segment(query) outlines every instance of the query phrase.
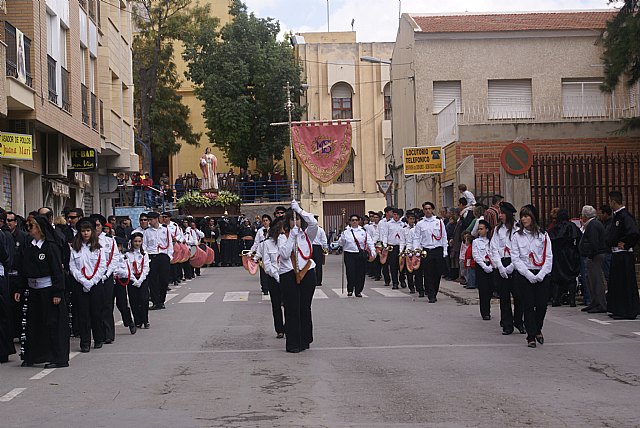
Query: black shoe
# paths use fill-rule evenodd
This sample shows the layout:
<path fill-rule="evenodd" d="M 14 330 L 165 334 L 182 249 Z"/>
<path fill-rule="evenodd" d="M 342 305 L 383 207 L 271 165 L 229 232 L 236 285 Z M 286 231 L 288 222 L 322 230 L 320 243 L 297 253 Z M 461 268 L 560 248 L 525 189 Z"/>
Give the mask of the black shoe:
<path fill-rule="evenodd" d="M 400 283 L 400 287 L 403 288 L 407 288 L 407 285 L 405 281 L 401 281 Z"/>
<path fill-rule="evenodd" d="M 62 368 L 69 367 L 69 363 L 67 362 L 65 363 L 49 363 L 45 364 L 44 368 L 47 369 Z"/>
<path fill-rule="evenodd" d="M 491 320 L 491 316 L 489 315 L 483 315 L 482 318 L 484 320 Z"/>
<path fill-rule="evenodd" d="M 286 352 L 293 353 L 299 353 L 300 351 L 300 349 L 296 348 L 292 348 L 294 349 L 287 349 Z"/>
<path fill-rule="evenodd" d="M 423 292 L 419 292 L 419 296 L 417 297 L 422 298 L 426 297 L 425 296 L 425 293 Z"/>
<path fill-rule="evenodd" d="M 620 315 L 613 315 L 611 318 L 614 320 L 635 320 L 636 318 L 637 317 L 632 317 Z"/>
<path fill-rule="evenodd" d="M 106 339 L 104 342 L 104 344 L 111 344 L 115 341 L 112 339 Z"/>
<path fill-rule="evenodd" d="M 431 303 L 435 303 L 437 300 L 434 298 L 429 298 L 428 302 Z"/>
<path fill-rule="evenodd" d="M 528 346 L 530 348 L 536 348 L 536 344 L 535 340 L 530 340 L 529 339 L 527 347 Z"/>
<path fill-rule="evenodd" d="M 155 310 L 159 310 L 160 308 L 160 307 L 156 305 L 152 305 L 149 309 L 151 311 Z"/>
<path fill-rule="evenodd" d="M 144 329 L 148 329 L 150 328 L 150 324 L 147 322 L 148 323 L 144 323 L 143 326 Z"/>
<path fill-rule="evenodd" d="M 34 364 L 32 363 L 28 363 L 30 362 L 23 361 L 21 365 L 21 367 L 33 367 Z"/>
<path fill-rule="evenodd" d="M 321 287 L 322 286 L 321 282 L 320 284 L 316 284 L 316 287 Z"/>
<path fill-rule="evenodd" d="M 592 309 L 596 308 L 596 305 L 592 303 L 593 304 L 590 304 L 581 309 L 582 312 L 586 312 Z"/>
<path fill-rule="evenodd" d="M 410 289 L 409 294 L 414 294 L 417 292 L 413 289 Z"/>
<path fill-rule="evenodd" d="M 508 335 L 512 334 L 514 330 L 512 329 L 503 329 L 502 331 L 502 335 Z"/>
<path fill-rule="evenodd" d="M 352 292 L 348 292 L 348 297 L 350 297 L 354 294 Z"/>
<path fill-rule="evenodd" d="M 384 286 L 387 287 L 391 285 L 390 283 L 385 283 Z"/>
<path fill-rule="evenodd" d="M 552 303 L 552 307 L 559 307 L 561 306 L 561 302 L 556 300 L 555 299 Z"/>
<path fill-rule="evenodd" d="M 103 342 L 96 342 L 94 345 L 94 349 L 99 349 L 103 347 Z"/>
<path fill-rule="evenodd" d="M 171 289 L 172 288 L 168 287 L 167 286 L 166 291 L 171 291 Z"/>
<path fill-rule="evenodd" d="M 544 344 L 544 337 L 541 333 L 536 335 L 535 339 L 540 345 Z"/>
<path fill-rule="evenodd" d="M 526 329 L 524 325 L 515 325 L 515 327 L 519 332 L 521 334 L 526 334 Z"/>
<path fill-rule="evenodd" d="M 284 337 L 284 333 L 277 333 L 277 334 L 276 338 L 279 339 L 285 338 Z"/>
<path fill-rule="evenodd" d="M 88 347 L 81 347 L 80 350 L 81 353 L 86 353 L 90 352 L 90 346 Z"/>
<path fill-rule="evenodd" d="M 392 289 L 396 290 L 399 289 L 399 286 L 394 284 L 392 287 Z"/>
<path fill-rule="evenodd" d="M 134 333 L 135 335 L 137 331 L 137 327 L 133 324 L 129 326 L 130 333 L 133 335 Z"/>
<path fill-rule="evenodd" d="M 159 305 L 158 309 L 166 309 L 165 305 L 164 304 L 160 304 L 162 305 Z"/>
<path fill-rule="evenodd" d="M 176 287 L 180 284 L 179 283 L 178 281 L 174 281 L 173 283 L 174 287 Z"/>
<path fill-rule="evenodd" d="M 359 298 L 363 297 L 361 293 L 356 293 L 355 296 L 357 297 L 361 297 Z"/>
<path fill-rule="evenodd" d="M 268 295 L 269 294 L 268 291 L 263 291 L 262 294 L 264 295 Z"/>
<path fill-rule="evenodd" d="M 600 307 L 594 307 L 586 311 L 587 313 L 592 314 L 600 313 L 604 313 L 608 312 L 604 309 Z"/>
<path fill-rule="evenodd" d="M 376 281 L 380 281 L 383 279 L 380 277 L 375 277 L 374 280 Z"/>

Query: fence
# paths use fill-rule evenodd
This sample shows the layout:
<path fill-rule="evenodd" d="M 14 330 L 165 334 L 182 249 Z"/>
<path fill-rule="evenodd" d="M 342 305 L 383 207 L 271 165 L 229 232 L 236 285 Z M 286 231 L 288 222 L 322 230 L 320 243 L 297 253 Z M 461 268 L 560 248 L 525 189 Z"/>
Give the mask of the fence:
<path fill-rule="evenodd" d="M 622 192 L 625 205 L 634 216 L 640 215 L 640 154 L 621 153 L 609 154 L 605 146 L 603 153 L 597 154 L 575 155 L 566 154 L 556 155 L 535 155 L 530 173 L 532 190 L 532 203 L 538 207 L 543 225 L 547 225 L 549 221 L 549 214 L 552 208 L 556 207 L 568 209 L 571 217 L 579 217 L 583 205 L 591 205 L 597 208 L 604 204 L 608 203 L 608 191 L 617 190 Z"/>
<path fill-rule="evenodd" d="M 491 206 L 491 200 L 494 195 L 501 194 L 501 181 L 499 173 L 486 173 L 484 174 L 476 174 L 475 179 L 475 196 L 477 203 L 481 203 L 487 206 Z M 454 206 L 457 206 L 457 198 L 454 202 Z"/>

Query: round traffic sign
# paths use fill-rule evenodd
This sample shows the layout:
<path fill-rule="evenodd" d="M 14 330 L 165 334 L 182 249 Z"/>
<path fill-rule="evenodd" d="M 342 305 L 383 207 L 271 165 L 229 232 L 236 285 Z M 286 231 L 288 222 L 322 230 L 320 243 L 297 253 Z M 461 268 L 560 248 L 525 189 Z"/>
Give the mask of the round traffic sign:
<path fill-rule="evenodd" d="M 501 154 L 501 165 L 509 174 L 516 175 L 521 175 L 527 172 L 531 168 L 533 160 L 533 155 L 528 146 L 522 143 L 511 143 L 504 148 Z"/>

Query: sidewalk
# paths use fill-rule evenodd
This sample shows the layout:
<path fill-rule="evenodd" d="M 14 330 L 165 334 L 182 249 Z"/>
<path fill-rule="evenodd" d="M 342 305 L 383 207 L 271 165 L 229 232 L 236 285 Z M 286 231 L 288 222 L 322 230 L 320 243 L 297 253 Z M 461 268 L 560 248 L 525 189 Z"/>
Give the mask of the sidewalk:
<path fill-rule="evenodd" d="M 440 288 L 439 292 L 447 296 L 452 298 L 461 304 L 468 305 L 479 305 L 479 297 L 477 289 L 465 289 L 460 283 L 443 279 L 442 279 L 440 284 Z"/>

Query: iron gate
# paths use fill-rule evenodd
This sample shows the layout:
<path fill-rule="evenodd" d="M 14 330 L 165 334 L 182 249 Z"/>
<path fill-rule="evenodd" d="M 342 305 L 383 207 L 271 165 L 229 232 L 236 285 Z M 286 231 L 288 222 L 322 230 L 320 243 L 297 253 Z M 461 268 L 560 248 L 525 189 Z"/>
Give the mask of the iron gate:
<path fill-rule="evenodd" d="M 341 233 L 345 226 L 351 214 L 357 214 L 361 216 L 365 215 L 365 200 L 353 200 L 351 201 L 327 201 L 323 203 L 323 212 L 324 210 L 323 224 L 327 235 L 332 234 Z M 344 223 L 342 212 L 343 208 L 345 210 Z"/>

